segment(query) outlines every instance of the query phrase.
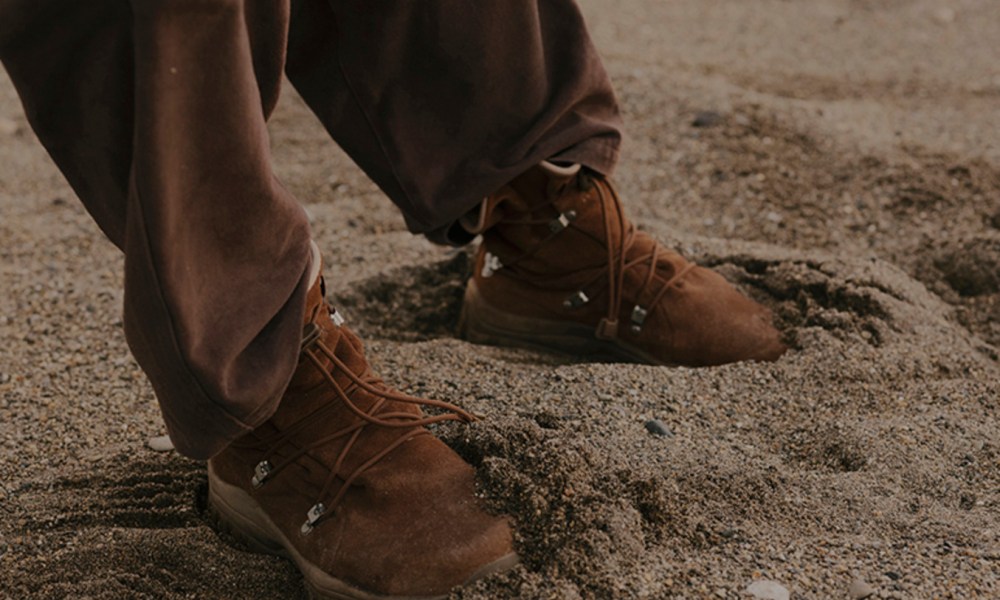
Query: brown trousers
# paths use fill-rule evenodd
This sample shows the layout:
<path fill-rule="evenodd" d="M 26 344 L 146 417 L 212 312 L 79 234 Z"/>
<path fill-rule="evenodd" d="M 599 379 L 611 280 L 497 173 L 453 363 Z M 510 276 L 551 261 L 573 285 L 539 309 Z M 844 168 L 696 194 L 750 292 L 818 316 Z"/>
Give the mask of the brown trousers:
<path fill-rule="evenodd" d="M 310 259 L 308 223 L 300 206 L 282 187 L 271 171 L 265 123 L 275 106 L 284 71 L 328 131 L 402 211 L 411 230 L 434 238 L 484 197 L 532 165 L 549 158 L 579 162 L 606 174 L 614 167 L 620 138 L 617 102 L 573 0 L 0 0 L 0 58 L 15 83 L 34 131 L 106 235 L 125 253 L 125 330 L 128 343 L 156 392 L 170 434 L 182 454 L 206 459 L 271 415 L 296 366 Z"/>

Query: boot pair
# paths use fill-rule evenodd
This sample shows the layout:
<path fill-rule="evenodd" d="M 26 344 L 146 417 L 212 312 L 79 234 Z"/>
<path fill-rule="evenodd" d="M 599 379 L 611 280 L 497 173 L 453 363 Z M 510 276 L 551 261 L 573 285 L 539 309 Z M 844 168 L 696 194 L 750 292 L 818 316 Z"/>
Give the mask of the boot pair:
<path fill-rule="evenodd" d="M 300 362 L 289 386 L 272 418 L 209 460 L 209 500 L 224 524 L 257 549 L 286 556 L 295 562 L 315 598 L 443 598 L 452 588 L 517 564 L 508 519 L 487 513 L 476 501 L 473 468 L 427 431 L 426 425 L 447 420 L 470 422 L 474 416 L 451 404 L 411 397 L 389 389 L 368 366 L 361 342 L 327 303 L 321 276 L 309 291 Z M 579 168 L 543 163 L 505 186 L 459 223 L 468 233 L 483 235 L 460 319 L 461 332 L 471 341 L 541 347 L 596 358 L 663 364 L 709 365 L 742 360 L 773 360 L 785 351 L 765 309 L 743 296 L 718 275 L 664 249 L 626 219 L 614 188 L 604 179 Z M 430 417 L 420 407 L 434 408 Z"/>

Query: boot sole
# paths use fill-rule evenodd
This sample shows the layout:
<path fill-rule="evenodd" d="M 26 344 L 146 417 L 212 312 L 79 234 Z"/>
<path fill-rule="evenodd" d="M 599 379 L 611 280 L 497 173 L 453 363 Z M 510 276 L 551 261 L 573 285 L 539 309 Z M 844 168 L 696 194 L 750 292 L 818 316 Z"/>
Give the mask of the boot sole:
<path fill-rule="evenodd" d="M 515 315 L 496 308 L 485 300 L 474 280 L 470 279 L 467 285 L 459 318 L 458 333 L 463 339 L 476 344 L 518 347 L 558 353 L 598 362 L 631 362 L 663 366 L 672 365 L 619 340 L 603 340 L 596 337 L 594 327 L 567 321 L 556 321 Z"/>
<path fill-rule="evenodd" d="M 438 600 L 447 598 L 448 594 L 437 596 L 388 596 L 366 592 L 330 575 L 301 555 L 255 500 L 241 488 L 222 481 L 214 472 L 210 463 L 208 469 L 209 492 L 208 497 L 209 505 L 227 531 L 243 541 L 254 551 L 278 556 L 291 560 L 303 575 L 305 584 L 311 598 L 327 600 Z M 480 568 L 462 585 L 466 585 L 491 574 L 507 570 L 518 564 L 519 560 L 516 554 L 511 553 Z"/>

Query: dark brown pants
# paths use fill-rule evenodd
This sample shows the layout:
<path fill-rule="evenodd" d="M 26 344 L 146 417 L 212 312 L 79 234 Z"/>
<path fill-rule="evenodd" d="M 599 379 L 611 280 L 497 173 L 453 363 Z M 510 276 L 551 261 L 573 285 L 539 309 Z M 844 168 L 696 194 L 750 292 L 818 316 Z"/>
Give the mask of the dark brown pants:
<path fill-rule="evenodd" d="M 19 91 L 32 127 L 101 228 L 125 254 L 125 333 L 132 351 L 152 382 L 173 440 L 183 454 L 204 459 L 269 417 L 296 366 L 309 259 L 309 228 L 300 206 L 282 187 L 271 172 L 265 123 L 276 104 L 283 70 L 329 132 L 402 211 L 411 231 L 435 235 L 485 196 L 532 165 L 549 158 L 579 162 L 606 174 L 614 167 L 620 137 L 615 97 L 573 0 L 0 0 L 0 57 Z"/>

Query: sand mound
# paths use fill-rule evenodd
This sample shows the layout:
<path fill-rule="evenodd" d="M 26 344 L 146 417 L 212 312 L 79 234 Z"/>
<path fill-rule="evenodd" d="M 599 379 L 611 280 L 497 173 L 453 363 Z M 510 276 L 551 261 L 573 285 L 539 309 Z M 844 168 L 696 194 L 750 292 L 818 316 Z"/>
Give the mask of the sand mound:
<path fill-rule="evenodd" d="M 353 324 L 368 335 L 376 363 L 389 380 L 413 392 L 457 399 L 489 419 L 470 427 L 443 427 L 438 433 L 479 470 L 483 492 L 494 508 L 515 518 L 524 566 L 459 593 L 462 598 L 528 597 L 671 597 L 696 592 L 734 594 L 754 578 L 775 578 L 814 598 L 841 595 L 853 574 L 906 595 L 945 594 L 961 580 L 967 590 L 996 591 L 987 574 L 997 559 L 1000 448 L 995 439 L 998 390 L 995 363 L 983 353 L 990 348 L 948 318 L 944 303 L 898 269 L 881 261 L 855 262 L 761 246 L 697 240 L 689 244 L 702 262 L 714 265 L 777 311 L 794 351 L 775 365 L 740 365 L 700 370 L 576 363 L 569 357 L 549 357 L 540 364 L 521 351 L 476 348 L 451 337 L 468 260 L 464 253 L 432 263 L 399 268 L 360 282 L 337 298 Z M 7 492 L 7 529 L 5 587 L 23 598 L 81 594 L 109 599 L 135 593 L 156 597 L 302 594 L 294 569 L 281 560 L 250 554 L 237 541 L 216 532 L 204 508 L 205 476 L 198 463 L 140 450 L 89 464 L 68 474 L 27 481 Z M 665 425 L 664 435 L 652 435 L 643 426 L 652 418 Z M 437 317 L 419 323 L 407 319 L 426 312 Z"/>

